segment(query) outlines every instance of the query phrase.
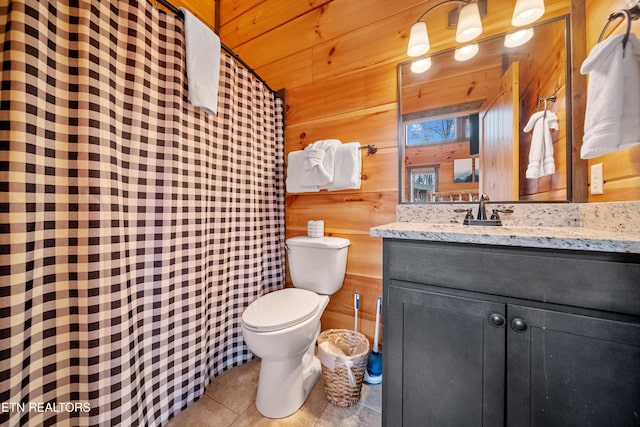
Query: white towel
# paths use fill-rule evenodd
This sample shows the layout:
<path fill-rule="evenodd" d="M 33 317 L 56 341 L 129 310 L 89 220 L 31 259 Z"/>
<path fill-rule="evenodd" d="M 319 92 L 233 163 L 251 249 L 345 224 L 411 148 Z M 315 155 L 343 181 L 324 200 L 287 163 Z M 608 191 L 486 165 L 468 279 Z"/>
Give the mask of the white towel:
<path fill-rule="evenodd" d="M 534 113 L 523 130 L 525 132 L 529 132 L 533 130 L 529 156 L 529 163 L 526 172 L 526 178 L 530 179 L 534 179 L 555 173 L 555 169 L 553 141 L 550 129 L 559 130 L 557 115 L 549 110 Z"/>
<path fill-rule="evenodd" d="M 317 141 L 305 147 L 304 151 L 305 155 L 304 165 L 305 173 L 303 176 L 302 184 L 305 186 L 325 186 L 334 180 L 334 155 L 336 150 L 341 144 L 340 140 L 333 139 Z"/>
<path fill-rule="evenodd" d="M 351 142 L 340 145 L 335 153 L 335 163 L 334 180 L 325 188 L 329 191 L 334 191 L 350 189 L 359 189 L 361 185 L 362 163 L 362 155 L 359 142 Z"/>
<path fill-rule="evenodd" d="M 303 150 L 293 151 L 288 153 L 286 187 L 287 192 L 292 193 L 315 192 L 321 191 L 319 185 L 307 186 L 303 185 L 303 178 L 305 174 L 304 163 L 306 156 Z"/>
<path fill-rule="evenodd" d="M 582 65 L 581 74 L 589 74 L 583 143 L 581 150 L 581 158 L 586 159 L 595 157 L 640 143 L 640 42 L 635 34 L 630 34 L 623 57 L 623 35 L 612 36 L 597 44 Z"/>
<path fill-rule="evenodd" d="M 188 98 L 192 104 L 202 108 L 206 111 L 213 114 L 217 114 L 221 46 L 220 39 L 212 30 L 184 8 L 180 8 L 184 16 L 185 27 L 186 61 L 189 93 Z"/>

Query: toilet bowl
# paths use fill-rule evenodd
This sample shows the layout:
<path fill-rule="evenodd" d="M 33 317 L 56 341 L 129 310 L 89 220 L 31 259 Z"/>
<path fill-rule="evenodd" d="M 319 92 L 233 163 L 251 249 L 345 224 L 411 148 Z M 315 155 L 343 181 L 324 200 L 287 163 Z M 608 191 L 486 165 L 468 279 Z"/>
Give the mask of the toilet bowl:
<path fill-rule="evenodd" d="M 320 332 L 320 318 L 329 301 L 329 295 L 337 291 L 342 285 L 346 267 L 346 256 L 349 240 L 335 237 L 310 238 L 306 237 L 296 237 L 287 240 L 287 248 L 289 267 L 294 288 L 286 288 L 261 296 L 249 305 L 243 312 L 241 326 L 245 342 L 251 351 L 262 359 L 255 405 L 261 414 L 270 418 L 282 418 L 292 414 L 303 404 L 321 372 L 320 362 L 314 354 L 316 341 Z"/>

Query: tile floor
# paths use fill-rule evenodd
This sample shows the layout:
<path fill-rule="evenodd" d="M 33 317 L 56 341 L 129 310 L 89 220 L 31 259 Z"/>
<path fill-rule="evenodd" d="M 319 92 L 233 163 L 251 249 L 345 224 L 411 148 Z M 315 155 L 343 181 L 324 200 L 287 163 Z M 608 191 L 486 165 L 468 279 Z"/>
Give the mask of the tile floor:
<path fill-rule="evenodd" d="M 294 414 L 286 418 L 276 420 L 263 417 L 257 410 L 254 402 L 256 394 L 260 363 L 258 358 L 243 365 L 235 367 L 225 372 L 213 380 L 199 400 L 177 415 L 170 421 L 167 427 L 217 427 L 264 426 L 329 427 L 333 426 L 348 427 L 376 427 L 381 425 L 381 385 L 372 386 L 363 384 L 360 402 L 349 408 L 337 407 L 326 400 L 321 377 L 317 382 L 303 406 Z"/>

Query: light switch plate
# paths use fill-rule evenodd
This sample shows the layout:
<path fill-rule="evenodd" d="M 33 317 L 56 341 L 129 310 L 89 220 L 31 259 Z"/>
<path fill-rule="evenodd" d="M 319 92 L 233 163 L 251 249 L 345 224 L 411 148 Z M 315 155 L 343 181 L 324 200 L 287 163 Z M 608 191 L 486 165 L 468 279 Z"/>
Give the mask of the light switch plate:
<path fill-rule="evenodd" d="M 598 195 L 604 193 L 603 188 L 604 181 L 603 174 L 603 163 L 599 163 L 591 166 L 591 171 L 590 190 L 592 195 Z"/>

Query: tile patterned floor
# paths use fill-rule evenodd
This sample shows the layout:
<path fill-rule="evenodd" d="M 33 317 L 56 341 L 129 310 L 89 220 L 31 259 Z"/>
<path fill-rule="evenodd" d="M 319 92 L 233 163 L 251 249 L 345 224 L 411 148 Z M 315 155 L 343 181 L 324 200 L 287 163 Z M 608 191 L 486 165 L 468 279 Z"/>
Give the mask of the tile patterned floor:
<path fill-rule="evenodd" d="M 360 402 L 349 409 L 337 407 L 326 400 L 322 380 L 318 380 L 303 406 L 295 413 L 288 417 L 276 420 L 263 417 L 257 410 L 254 402 L 256 394 L 260 363 L 259 358 L 240 366 L 232 368 L 213 380 L 202 397 L 171 420 L 166 427 L 239 427 L 243 426 L 314 427 L 377 427 L 381 425 L 381 385 L 363 385 Z"/>

